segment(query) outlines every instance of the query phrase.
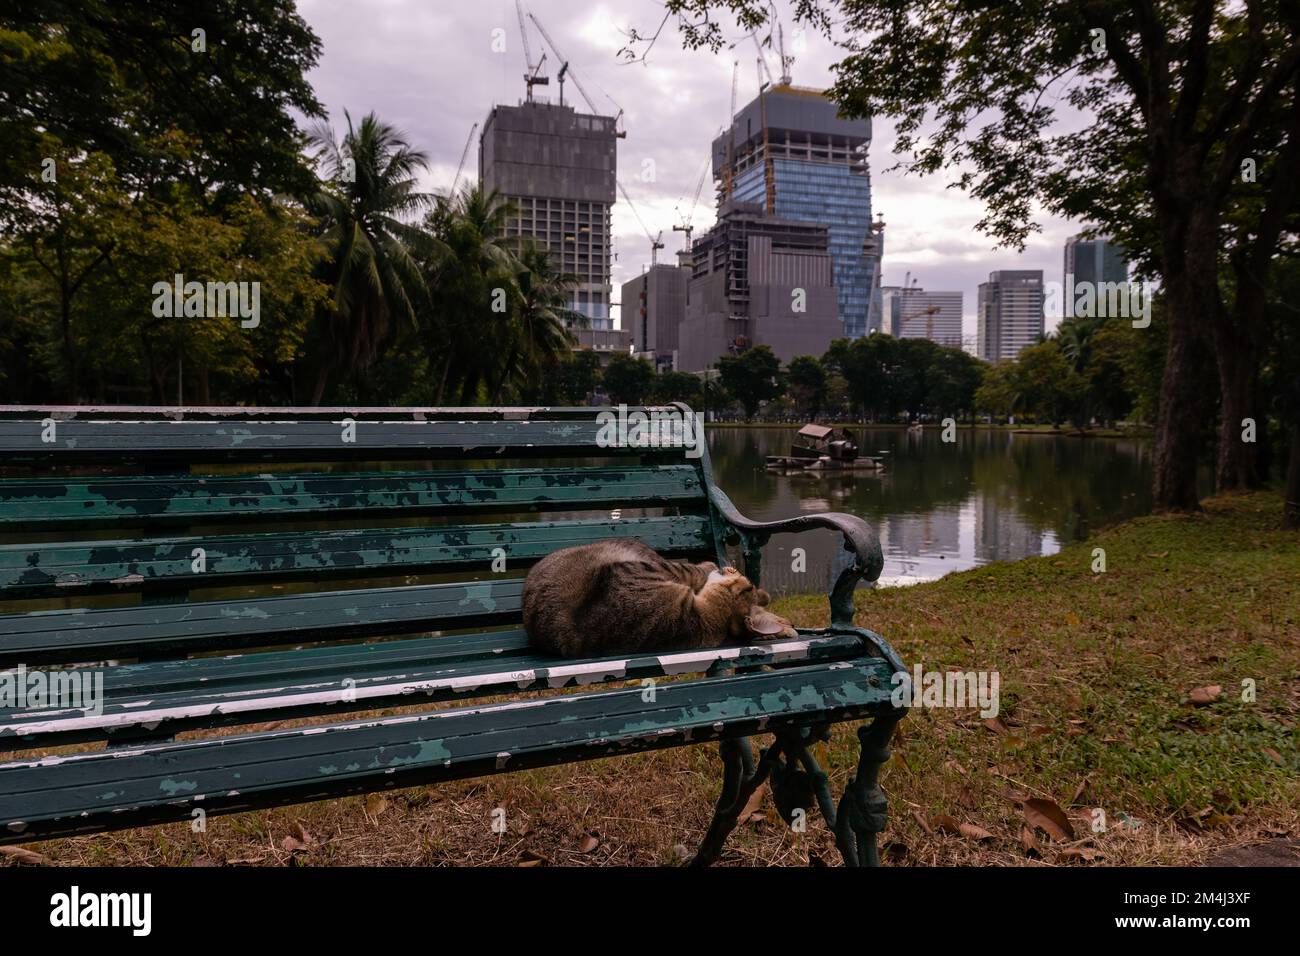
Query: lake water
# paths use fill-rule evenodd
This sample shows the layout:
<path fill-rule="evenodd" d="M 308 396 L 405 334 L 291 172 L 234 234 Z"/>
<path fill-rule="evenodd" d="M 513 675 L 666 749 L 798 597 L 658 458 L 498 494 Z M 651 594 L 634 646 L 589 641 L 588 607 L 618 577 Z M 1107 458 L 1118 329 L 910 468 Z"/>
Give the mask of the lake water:
<path fill-rule="evenodd" d="M 808 512 L 839 511 L 858 515 L 874 526 L 886 557 L 881 585 L 917 583 L 987 563 L 1055 553 L 1062 545 L 1085 538 L 1094 530 L 1150 511 L 1153 445 L 1141 440 L 1015 434 L 1001 429 L 959 430 L 956 443 L 943 443 L 936 428 L 917 435 L 898 429 L 854 429 L 862 455 L 883 453 L 888 463 L 884 472 L 778 474 L 765 471 L 765 456 L 788 454 L 794 427 L 708 428 L 708 438 L 715 479 L 746 516 L 769 520 Z M 763 583 L 774 593 L 823 589 L 837 558 L 839 535 L 815 533 L 774 536 L 764 554 Z M 806 548 L 806 572 L 793 571 L 791 548 Z"/>

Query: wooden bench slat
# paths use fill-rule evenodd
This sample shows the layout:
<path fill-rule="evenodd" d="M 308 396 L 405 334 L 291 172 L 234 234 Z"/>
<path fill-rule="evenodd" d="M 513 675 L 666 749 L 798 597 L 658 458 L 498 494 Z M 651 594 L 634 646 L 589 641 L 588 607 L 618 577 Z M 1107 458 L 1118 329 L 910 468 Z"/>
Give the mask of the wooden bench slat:
<path fill-rule="evenodd" d="M 167 821 L 188 823 L 195 806 L 213 814 L 487 774 L 756 733 L 815 722 L 863 717 L 889 708 L 891 665 L 878 658 L 725 677 L 662 683 L 649 701 L 640 688 L 566 695 L 255 734 L 124 748 L 110 752 L 49 757 L 0 764 L 0 842 L 7 843 Z"/>
<path fill-rule="evenodd" d="M 36 597 L 76 591 L 139 587 L 146 584 L 197 587 L 213 587 L 252 580 L 269 583 L 294 579 L 431 572 L 477 566 L 486 572 L 493 562 L 495 549 L 504 548 L 508 567 L 536 560 L 557 549 L 605 538 L 637 537 L 658 550 L 672 554 L 697 552 L 711 545 L 707 515 L 671 517 L 484 524 L 371 530 L 204 536 L 0 546 L 0 598 Z M 206 554 L 206 570 L 194 571 L 194 551 L 201 548 Z"/>
<path fill-rule="evenodd" d="M 182 655 L 194 651 L 417 632 L 454 627 L 471 627 L 519 620 L 524 583 L 522 577 L 501 580 L 338 591 L 225 600 L 96 609 L 80 608 L 0 616 L 0 665 L 98 661 L 169 651 Z M 232 622 L 238 622 L 238 632 L 232 634 Z"/>
<path fill-rule="evenodd" d="M 435 701 L 704 672 L 718 666 L 747 668 L 845 658 L 862 654 L 863 642 L 854 635 L 808 633 L 797 638 L 743 647 L 706 648 L 653 655 L 614 656 L 585 660 L 567 660 L 532 652 L 522 629 L 471 636 L 445 648 L 446 638 L 391 642 L 368 646 L 365 658 L 353 648 L 329 647 L 135 666 L 106 683 L 98 714 L 67 708 L 0 710 L 0 750 L 26 749 L 37 739 L 49 745 L 102 739 L 111 734 L 145 730 L 152 735 L 171 735 L 187 730 L 414 704 Z"/>
<path fill-rule="evenodd" d="M 505 458 L 568 455 L 615 457 L 644 454 L 647 449 L 626 444 L 602 447 L 600 440 L 606 426 L 594 417 L 572 420 L 357 421 L 348 442 L 341 421 L 201 421 L 76 419 L 56 423 L 52 441 L 44 441 L 49 432 L 40 420 L 0 420 L 0 459 L 14 463 L 63 461 L 67 462 L 142 461 L 156 459 L 195 462 L 252 460 L 313 461 Z M 685 448 L 680 432 L 673 441 L 670 435 L 661 447 L 684 454 Z"/>
<path fill-rule="evenodd" d="M 609 468 L 543 468 L 460 471 L 205 476 L 0 479 L 0 525 L 29 530 L 170 522 L 216 521 L 239 517 L 264 520 L 310 517 L 320 520 L 382 514 L 444 514 L 464 511 L 597 510 L 615 505 L 645 507 L 704 499 L 703 487 L 696 470 L 689 465 Z"/>

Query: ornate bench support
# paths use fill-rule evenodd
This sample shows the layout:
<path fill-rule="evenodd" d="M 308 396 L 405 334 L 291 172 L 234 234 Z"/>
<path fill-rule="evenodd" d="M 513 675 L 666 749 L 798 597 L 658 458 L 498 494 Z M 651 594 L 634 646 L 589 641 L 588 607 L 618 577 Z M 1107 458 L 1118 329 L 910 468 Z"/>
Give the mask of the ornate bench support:
<path fill-rule="evenodd" d="M 900 715 L 881 715 L 867 725 L 859 726 L 860 757 L 856 775 L 847 786 L 834 821 L 837 846 L 847 866 L 879 866 L 877 835 L 885 829 L 887 818 L 887 801 L 879 783 L 879 771 L 890 755 L 889 742 Z"/>
<path fill-rule="evenodd" d="M 780 744 L 764 750 L 756 770 L 749 738 L 722 739 L 719 748 L 724 767 L 723 786 L 711 823 L 690 865 L 694 867 L 710 866 L 719 858 L 724 843 L 737 824 L 741 812 L 753 794 L 766 779 L 771 770 L 772 753 Z"/>

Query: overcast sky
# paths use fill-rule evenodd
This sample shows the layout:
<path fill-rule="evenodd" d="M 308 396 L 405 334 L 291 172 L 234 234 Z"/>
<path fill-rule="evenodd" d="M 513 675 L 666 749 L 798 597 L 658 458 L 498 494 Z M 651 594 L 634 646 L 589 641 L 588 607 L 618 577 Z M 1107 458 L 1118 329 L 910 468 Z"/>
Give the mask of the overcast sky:
<path fill-rule="evenodd" d="M 336 127 L 342 126 L 344 108 L 357 117 L 372 110 L 397 127 L 430 156 L 429 189 L 448 188 L 474 122 L 482 124 L 493 104 L 514 104 L 523 98 L 525 62 L 513 0 L 299 0 L 299 10 L 323 42 L 323 56 L 310 79 Z M 604 113 L 625 109 L 627 138 L 618 141 L 619 176 L 652 234 L 664 230 L 666 260 L 682 245 L 683 235 L 670 230 L 687 213 L 712 140 L 728 119 L 733 62 L 740 61 L 738 104 L 743 105 L 757 94 L 758 64 L 753 42 L 735 31 L 736 49 L 718 54 L 684 51 L 676 30 L 666 29 L 644 64 L 625 64 L 618 56 L 630 27 L 652 33 L 664 15 L 657 0 L 525 0 L 525 10 L 534 13 L 571 63 L 571 69 Z M 885 285 L 901 285 L 908 270 L 926 289 L 963 291 L 966 334 L 973 335 L 977 285 L 994 269 L 1043 269 L 1047 280 L 1061 281 L 1063 242 L 1078 226 L 1045 215 L 1023 254 L 993 248 L 993 241 L 974 230 L 982 207 L 937 177 L 921 179 L 884 171 L 892 164 L 893 131 L 887 120 L 875 119 L 871 152 L 873 214 L 882 212 L 887 226 L 883 274 Z M 802 32 L 786 14 L 786 41 L 797 58 L 792 71 L 794 84 L 822 88 L 829 85 L 836 49 L 814 31 Z M 613 210 L 615 240 L 614 299 L 620 299 L 619 284 L 642 271 L 650 257 L 649 241 L 621 195 Z M 711 171 L 692 222 L 700 235 L 715 220 Z M 537 91 L 554 97 L 557 59 L 528 21 L 534 61 L 545 51 L 552 84 Z M 465 162 L 465 176 L 477 175 L 477 133 Z M 565 85 L 566 102 L 582 103 L 572 81 Z M 778 70 L 778 56 L 768 53 L 770 69 Z"/>

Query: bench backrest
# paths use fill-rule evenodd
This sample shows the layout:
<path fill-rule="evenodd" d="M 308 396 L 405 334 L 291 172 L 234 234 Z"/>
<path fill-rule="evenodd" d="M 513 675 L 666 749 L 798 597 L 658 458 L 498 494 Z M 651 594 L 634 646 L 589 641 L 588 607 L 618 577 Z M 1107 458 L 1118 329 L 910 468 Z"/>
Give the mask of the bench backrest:
<path fill-rule="evenodd" d="M 559 548 L 611 537 L 637 537 L 664 553 L 697 559 L 721 556 L 708 496 L 709 472 L 702 432 L 682 406 L 625 411 L 606 409 L 0 409 L 0 665 L 186 655 L 195 651 L 458 629 L 518 622 L 522 575 L 533 562 Z M 69 610 L 126 606 L 108 628 Z"/>

